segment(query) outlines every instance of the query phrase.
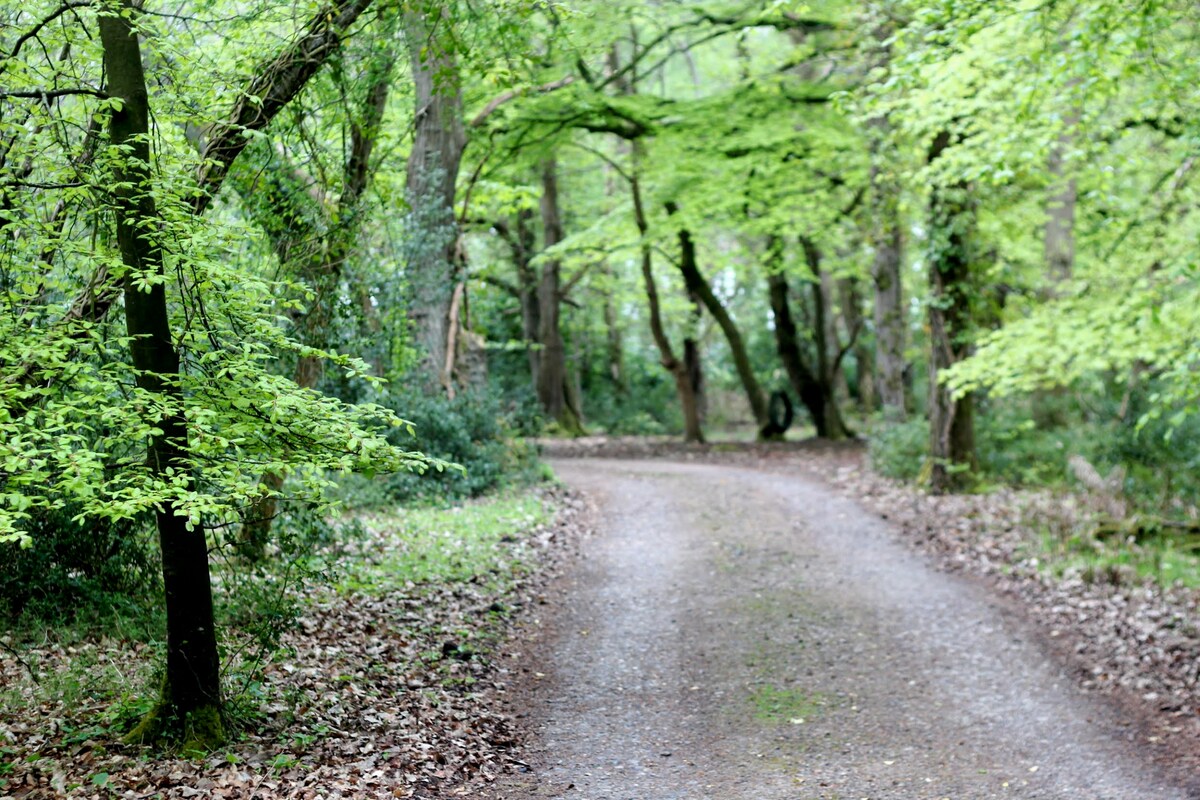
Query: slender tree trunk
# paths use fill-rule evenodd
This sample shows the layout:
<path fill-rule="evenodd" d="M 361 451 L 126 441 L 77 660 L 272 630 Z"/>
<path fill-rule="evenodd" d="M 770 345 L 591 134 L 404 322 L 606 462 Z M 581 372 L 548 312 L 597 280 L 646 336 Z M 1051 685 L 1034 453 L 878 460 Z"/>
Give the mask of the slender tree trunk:
<path fill-rule="evenodd" d="M 903 421 L 907 416 L 909 404 L 905 374 L 906 310 L 904 304 L 902 279 L 903 239 L 899 208 L 899 188 L 882 159 L 882 141 L 885 137 L 886 121 L 881 118 L 872 122 L 870 180 L 872 209 L 874 255 L 871 272 L 874 290 L 875 364 L 876 385 L 884 418 L 894 422 Z"/>
<path fill-rule="evenodd" d="M 1075 258 L 1075 213 L 1077 197 L 1077 186 L 1073 175 L 1067 176 L 1064 153 L 1070 146 L 1073 138 L 1069 131 L 1063 133 L 1049 154 L 1047 168 L 1051 181 L 1048 197 L 1043 246 L 1047 273 L 1046 278 L 1047 289 L 1043 293 L 1045 300 L 1051 300 L 1058 295 L 1062 287 L 1072 276 Z M 1066 387 L 1059 386 L 1037 391 L 1031 396 L 1032 416 L 1037 426 L 1042 429 L 1053 429 L 1068 424 L 1065 412 Z"/>
<path fill-rule="evenodd" d="M 698 268 L 694 241 L 689 230 L 685 228 L 679 228 L 678 233 L 681 254 L 679 268 L 688 291 L 698 297 L 715 320 L 725 336 L 752 413 L 760 431 L 767 425 L 767 399 L 756 376 L 743 339 L 735 323 Z M 679 210 L 674 203 L 667 203 L 666 208 L 668 214 L 673 215 Z"/>
<path fill-rule="evenodd" d="M 687 291 L 690 306 L 688 332 L 683 341 L 683 356 L 684 364 L 690 380 L 700 422 L 705 423 L 707 416 L 707 399 L 703 368 L 703 359 L 700 338 L 703 311 L 700 299 L 694 291 Z"/>
<path fill-rule="evenodd" d="M 811 417 L 818 437 L 828 438 L 829 430 L 826 418 L 826 394 L 816 376 L 804 359 L 797 340 L 797 330 L 790 308 L 788 283 L 786 277 L 781 271 L 768 273 L 768 283 L 770 302 L 774 318 L 774 328 L 777 352 L 788 376 L 790 384 Z"/>
<path fill-rule="evenodd" d="M 704 438 L 696 397 L 691 378 L 684 362 L 677 358 L 667 335 L 662 321 L 657 289 L 652 268 L 652 250 L 646 238 L 649 228 L 640 189 L 640 175 L 641 145 L 635 140 L 632 144 L 632 167 L 631 184 L 636 226 L 642 238 L 641 249 L 641 268 L 648 304 L 652 336 L 660 353 L 661 363 L 671 374 L 675 382 L 683 413 L 685 429 L 685 442 L 703 442 Z"/>
<path fill-rule="evenodd" d="M 929 262 L 930 298 L 928 315 L 930 332 L 930 376 L 928 409 L 931 441 L 931 490 L 938 494 L 960 490 L 970 484 L 976 466 L 973 395 L 969 393 L 955 398 L 941 381 L 942 373 L 970 353 L 971 305 L 970 235 L 975 221 L 970 185 L 961 182 L 950 187 L 934 187 L 930 210 L 931 245 Z M 930 164 L 940 157 L 951 142 L 951 134 L 942 131 L 935 139 L 929 154 Z"/>
<path fill-rule="evenodd" d="M 608 278 L 609 287 L 604 293 L 603 316 L 606 328 L 608 371 L 614 390 L 618 396 L 626 394 L 627 386 L 625 380 L 622 327 L 618 317 L 617 310 L 614 302 L 613 275 L 611 267 L 606 266 L 606 274 Z"/>
<path fill-rule="evenodd" d="M 566 351 L 560 325 L 561 297 L 561 262 L 556 258 L 550 258 L 543 263 L 538 291 L 539 309 L 539 341 L 541 345 L 537 387 L 538 397 L 547 416 L 556 421 L 565 432 L 575 434 L 582 433 L 579 419 L 567 398 L 567 378 Z M 558 200 L 556 161 L 549 159 L 542 164 L 541 178 L 543 190 L 540 205 L 543 225 L 545 250 L 555 246 L 564 239 Z"/>
<path fill-rule="evenodd" d="M 149 406 L 158 409 L 146 422 L 161 431 L 150 436 L 146 466 L 154 481 L 167 485 L 182 477 L 189 481 L 187 424 L 179 378 L 180 361 L 172 342 L 161 252 L 153 237 L 162 226 L 151 191 L 148 93 L 133 19 L 137 12 L 131 0 L 123 0 L 118 15 L 99 14 L 99 23 L 109 95 L 121 101 L 120 109 L 111 110 L 110 135 L 113 146 L 126 150 L 114 168 L 114 198 L 118 245 L 126 272 L 123 278 L 124 303 L 131 358 L 139 388 L 157 399 Z M 155 513 L 162 554 L 167 626 L 167 669 L 161 708 L 139 735 L 151 737 L 161 734 L 161 723 L 169 717 L 183 721 L 185 743 L 208 748 L 223 740 L 220 681 L 207 547 L 203 526 L 193 524 L 172 506 L 166 504 Z"/>
<path fill-rule="evenodd" d="M 534 232 L 531 224 L 533 211 L 523 207 L 517 212 L 512 242 L 517 271 L 519 299 L 521 311 L 523 336 L 526 345 L 530 372 L 531 385 L 536 392 L 539 382 L 541 356 L 538 346 L 540 342 L 540 310 L 537 273 L 531 263 L 534 251 Z"/>
<path fill-rule="evenodd" d="M 453 378 L 446 370 L 450 325 L 449 312 L 454 289 L 460 281 L 461 261 L 458 250 L 458 227 L 454 212 L 455 189 L 461 158 L 466 141 L 462 120 L 462 102 L 457 63 L 454 54 L 445 47 L 443 27 L 448 24 L 444 10 L 433 7 L 407 8 L 403 16 L 415 91 L 415 136 L 408 162 L 406 194 L 410 210 L 407 250 L 408 276 L 414 297 L 410 308 L 416 342 L 422 353 L 426 384 L 450 392 Z"/>
<path fill-rule="evenodd" d="M 1071 138 L 1065 135 L 1051 151 L 1048 162 L 1048 168 L 1052 181 L 1045 228 L 1044 247 L 1049 280 L 1053 283 L 1060 283 L 1069 279 L 1073 272 L 1075 257 L 1075 213 L 1077 197 L 1076 178 L 1064 174 L 1064 150 Z"/>
<path fill-rule="evenodd" d="M 806 237 L 799 238 L 812 279 L 809 283 L 811 288 L 814 312 L 813 329 L 816 348 L 816 375 L 823 397 L 824 433 L 818 435 L 835 440 L 849 438 L 852 434 L 845 424 L 837 402 L 836 377 L 840 362 L 835 330 L 829 324 L 833 310 L 827 306 L 828 297 L 826 284 L 821 266 L 822 255 L 812 240 Z"/>
<path fill-rule="evenodd" d="M 824 324 L 823 333 L 825 343 L 827 376 L 839 409 L 848 406 L 850 399 L 849 383 L 846 377 L 841 356 L 841 343 L 838 327 L 839 312 L 838 307 L 838 282 L 827 270 L 821 269 L 817 277 L 820 289 L 820 300 L 823 311 L 822 315 Z"/>
<path fill-rule="evenodd" d="M 842 317 L 847 336 L 854 340 L 854 349 L 857 371 L 856 379 L 859 407 L 862 412 L 869 415 L 876 410 L 876 404 L 873 355 L 863 334 L 865 327 L 862 310 L 863 301 L 857 279 L 848 278 L 839 280 L 839 292 L 841 296 Z"/>

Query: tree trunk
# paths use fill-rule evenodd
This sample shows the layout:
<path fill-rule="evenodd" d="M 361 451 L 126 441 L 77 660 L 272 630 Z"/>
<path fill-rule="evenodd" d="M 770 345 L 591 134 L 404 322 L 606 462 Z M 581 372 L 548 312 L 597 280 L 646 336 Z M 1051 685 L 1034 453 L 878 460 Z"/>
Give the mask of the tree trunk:
<path fill-rule="evenodd" d="M 652 336 L 660 354 L 662 364 L 671 374 L 675 381 L 683 413 L 685 429 L 685 442 L 703 442 L 704 438 L 695 392 L 685 364 L 676 357 L 662 322 L 659 300 L 652 268 L 652 249 L 646 238 L 649 228 L 640 189 L 639 163 L 641 154 L 641 143 L 635 140 L 632 144 L 633 169 L 630 182 L 633 201 L 636 226 L 642 238 L 641 247 L 641 270 L 648 303 Z"/>
<path fill-rule="evenodd" d="M 824 398 L 824 438 L 836 440 L 848 438 L 853 435 L 844 423 L 837 400 L 837 376 L 840 366 L 841 355 L 835 328 L 828 324 L 834 316 L 828 304 L 829 295 L 828 286 L 821 265 L 822 255 L 812 240 L 807 237 L 799 237 L 806 263 L 812 276 L 810 283 L 814 311 L 813 330 L 816 348 L 816 376 Z"/>
<path fill-rule="evenodd" d="M 905 375 L 906 310 L 904 304 L 902 279 L 903 239 L 899 208 L 899 189 L 894 180 L 886 176 L 881 161 L 881 132 L 872 136 L 872 164 L 870 168 L 874 256 L 872 264 L 872 279 L 874 288 L 875 360 L 876 385 L 884 418 L 895 423 L 907 418 L 909 403 Z"/>
<path fill-rule="evenodd" d="M 1064 148 L 1071 140 L 1065 135 L 1050 153 L 1048 167 L 1052 182 L 1047 212 L 1044 243 L 1045 257 L 1051 283 L 1060 283 L 1069 279 L 1072 275 L 1075 258 L 1075 212 L 1077 196 L 1076 182 L 1073 176 L 1064 177 Z"/>
<path fill-rule="evenodd" d="M 757 379 L 740 331 L 698 268 L 694 241 L 686 228 L 679 228 L 678 233 L 681 254 L 679 268 L 689 293 L 699 298 L 717 323 L 725 336 L 752 413 L 761 432 L 767 424 L 767 399 Z M 674 215 L 679 209 L 673 202 L 665 204 L 668 214 Z"/>
<path fill-rule="evenodd" d="M 421 352 L 425 384 L 450 392 L 452 376 L 446 373 L 450 305 L 455 286 L 460 282 L 461 262 L 458 251 L 458 227 L 454 212 L 455 188 L 465 140 L 458 68 L 454 54 L 446 49 L 441 28 L 448 24 L 444 11 L 408 8 L 404 14 L 405 37 L 409 48 L 415 94 L 415 135 L 408 163 L 406 194 L 410 210 L 407 249 L 408 278 L 414 292 L 410 309 L 416 343 Z"/>
<path fill-rule="evenodd" d="M 109 95 L 122 101 L 120 109 L 111 111 L 110 135 L 113 146 L 126 149 L 114 168 L 114 198 L 118 245 L 125 270 L 123 288 L 127 331 L 138 388 L 157 398 L 150 406 L 159 410 L 146 422 L 162 432 L 150 436 L 146 467 L 154 482 L 167 485 L 181 478 L 190 480 L 187 424 L 179 378 L 179 357 L 172 342 L 161 251 L 153 236 L 162 226 L 151 191 L 148 97 L 138 38 L 132 21 L 136 11 L 132 0 L 123 0 L 119 15 L 99 14 L 99 23 Z M 162 734 L 161 724 L 169 717 L 183 722 L 185 745 L 207 749 L 223 741 L 219 669 L 206 538 L 203 527 L 192 523 L 168 504 L 155 513 L 162 555 L 167 625 L 167 666 L 161 707 L 139 731 L 144 739 Z"/>
<path fill-rule="evenodd" d="M 793 389 L 809 413 L 819 438 L 828 438 L 825 394 L 816 376 L 804 359 L 797 340 L 797 330 L 790 308 L 788 283 L 786 277 L 781 271 L 768 273 L 768 283 L 770 302 L 774 318 L 774 329 L 777 351 Z"/>
<path fill-rule="evenodd" d="M 1075 214 L 1077 198 L 1077 187 L 1074 175 L 1066 176 L 1064 151 L 1070 147 L 1073 138 L 1069 129 L 1061 135 L 1049 154 L 1047 168 L 1051 180 L 1046 211 L 1047 217 L 1044 232 L 1044 249 L 1047 289 L 1042 293 L 1045 299 L 1050 300 L 1059 295 L 1062 285 L 1071 279 L 1074 267 L 1076 245 L 1075 238 Z M 1065 411 L 1067 391 L 1063 385 L 1035 392 L 1031 397 L 1032 415 L 1036 425 L 1043 430 L 1065 426 L 1068 420 Z M 1077 120 L 1073 114 L 1067 125 L 1074 126 Z"/>
<path fill-rule="evenodd" d="M 936 493 L 958 491 L 970 485 L 976 465 L 973 396 L 969 393 L 955 398 L 941 381 L 941 373 L 970 354 L 971 280 L 970 237 L 974 224 L 974 211 L 969 184 L 959 183 L 949 187 L 934 186 L 930 209 L 930 229 L 931 241 L 929 267 L 931 297 L 928 306 L 931 354 L 928 410 L 931 442 L 931 490 Z M 932 164 L 951 144 L 951 135 L 943 130 L 935 139 L 928 154 Z"/>
<path fill-rule="evenodd" d="M 853 278 L 839 279 L 842 317 L 847 336 L 854 341 L 854 350 L 856 365 L 856 385 L 859 407 L 862 413 L 869 415 L 876 410 L 875 383 L 872 353 L 863 334 L 865 326 L 862 310 L 862 299 L 858 280 Z"/>
<path fill-rule="evenodd" d="M 606 328 L 608 371 L 615 393 L 619 396 L 626 394 L 626 386 L 624 370 L 622 329 L 614 302 L 613 275 L 611 267 L 605 267 L 609 285 L 604 294 L 603 316 Z"/>
<path fill-rule="evenodd" d="M 685 368 L 690 380 L 699 418 L 702 423 L 706 421 L 707 413 L 707 401 L 701 344 L 699 339 L 702 320 L 702 307 L 700 299 L 694 292 L 688 290 L 688 298 L 690 305 L 688 332 L 683 341 L 683 359 Z"/>
<path fill-rule="evenodd" d="M 557 422 L 564 432 L 574 435 L 582 432 L 580 421 L 567 398 L 567 382 L 566 353 L 560 325 L 561 297 L 561 262 L 556 257 L 544 261 L 538 289 L 540 360 L 538 371 L 537 394 L 547 416 Z M 551 158 L 543 163 L 541 177 L 543 191 L 540 204 L 543 225 L 544 249 L 549 249 L 563 240 L 563 231 L 558 202 L 556 162 Z"/>
<path fill-rule="evenodd" d="M 847 407 L 850 402 L 850 390 L 843 366 L 843 356 L 838 328 L 838 282 L 828 271 L 821 269 L 817 276 L 820 288 L 820 301 L 822 310 L 824 340 L 825 344 L 827 377 L 833 389 L 833 395 L 839 408 Z"/>
<path fill-rule="evenodd" d="M 512 241 L 513 253 L 516 266 L 523 335 L 528 356 L 531 384 L 536 393 L 539 382 L 541 355 L 537 346 L 540 341 L 540 312 L 537 274 L 531 263 L 534 251 L 534 232 L 531 226 L 532 209 L 522 208 L 517 212 Z"/>
<path fill-rule="evenodd" d="M 776 236 L 772 236 L 768 244 L 768 264 L 767 275 L 770 303 L 774 319 L 774 329 L 777 351 L 793 389 L 809 413 L 819 438 L 844 439 L 849 435 L 844 426 L 833 399 L 831 388 L 805 360 L 799 345 L 797 328 L 791 312 L 788 281 L 782 269 L 783 261 L 782 241 Z"/>

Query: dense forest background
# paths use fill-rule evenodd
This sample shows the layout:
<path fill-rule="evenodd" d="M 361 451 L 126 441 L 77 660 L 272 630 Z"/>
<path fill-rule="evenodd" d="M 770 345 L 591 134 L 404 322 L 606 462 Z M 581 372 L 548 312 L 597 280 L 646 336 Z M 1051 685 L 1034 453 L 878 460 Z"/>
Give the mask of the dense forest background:
<path fill-rule="evenodd" d="M 547 2 L 543 0 L 334 0 L 328 3 L 215 0 L 177 6 L 137 0 L 39 0 L 0 8 L 0 548 L 0 610 L 13 632 L 137 619 L 161 648 L 160 700 L 122 711 L 133 739 L 177 738 L 205 746 L 226 736 L 232 630 L 269 648 L 289 620 L 273 586 L 324 570 L 323 549 L 345 537 L 339 508 L 422 508 L 544 478 L 532 437 L 594 434 L 679 436 L 688 441 L 866 437 L 875 469 L 944 494 L 1003 486 L 1080 486 L 1107 499 L 1097 536 L 1152 547 L 1171 578 L 1194 580 L 1200 491 L 1197 128 L 1200 10 L 1183 0 L 914 0 L 779 2 Z M 238 629 L 239 614 L 265 626 Z"/>

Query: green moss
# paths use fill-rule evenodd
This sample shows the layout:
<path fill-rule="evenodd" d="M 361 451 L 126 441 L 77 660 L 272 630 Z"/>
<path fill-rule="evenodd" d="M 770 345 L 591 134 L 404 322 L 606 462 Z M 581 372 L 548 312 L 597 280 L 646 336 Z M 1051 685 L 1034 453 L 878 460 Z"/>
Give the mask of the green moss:
<path fill-rule="evenodd" d="M 750 697 L 750 701 L 755 711 L 755 718 L 761 722 L 772 724 L 810 719 L 820 715 L 825 704 L 825 698 L 818 693 L 810 693 L 798 688 L 783 688 L 768 684 L 755 688 Z"/>
<path fill-rule="evenodd" d="M 177 748 L 184 756 L 202 756 L 220 747 L 227 739 L 221 706 L 215 704 L 204 706 L 187 713 L 181 718 L 173 714 L 165 701 L 159 701 L 123 739 L 126 744 L 150 745 L 163 744 Z"/>

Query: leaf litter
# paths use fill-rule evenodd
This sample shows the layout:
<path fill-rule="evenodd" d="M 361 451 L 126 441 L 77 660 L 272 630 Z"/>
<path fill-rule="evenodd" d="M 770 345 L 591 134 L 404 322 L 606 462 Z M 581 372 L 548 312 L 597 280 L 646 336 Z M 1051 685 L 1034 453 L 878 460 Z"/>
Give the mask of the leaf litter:
<path fill-rule="evenodd" d="M 571 551 L 583 518 L 581 498 L 560 489 L 537 489 L 540 500 L 556 509 L 550 522 L 503 535 L 495 545 L 503 550 L 494 569 L 466 580 L 420 583 L 406 581 L 382 590 L 307 588 L 298 624 L 283 636 L 281 654 L 269 661 L 239 700 L 241 723 L 229 745 L 200 759 L 122 744 L 115 720 L 150 683 L 156 652 L 152 646 L 109 638 L 0 651 L 0 799 L 81 798 L 410 798 L 469 795 L 507 769 L 523 768 L 515 748 L 519 741 L 507 698 L 518 643 L 507 641 Z M 83 671 L 102 670 L 109 674 L 106 697 L 86 690 L 49 692 L 29 678 L 27 663 L 43 683 Z M 404 544 L 368 518 L 360 556 L 385 566 L 388 552 Z M 114 681 L 128 693 L 112 693 Z"/>

